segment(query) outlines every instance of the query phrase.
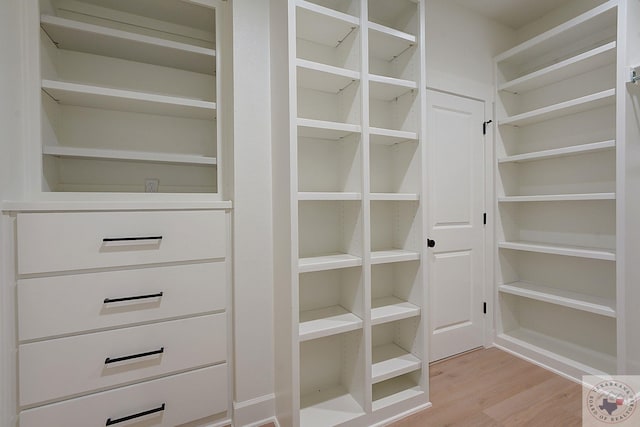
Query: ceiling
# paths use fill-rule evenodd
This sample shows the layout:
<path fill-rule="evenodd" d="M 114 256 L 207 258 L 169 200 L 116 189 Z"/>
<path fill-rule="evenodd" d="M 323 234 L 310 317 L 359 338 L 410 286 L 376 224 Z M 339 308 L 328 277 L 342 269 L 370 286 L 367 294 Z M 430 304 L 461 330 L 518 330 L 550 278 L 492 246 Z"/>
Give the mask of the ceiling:
<path fill-rule="evenodd" d="M 497 21 L 514 29 L 518 29 L 544 15 L 554 9 L 570 1 L 571 0 L 453 0 L 457 3 L 482 15 Z"/>

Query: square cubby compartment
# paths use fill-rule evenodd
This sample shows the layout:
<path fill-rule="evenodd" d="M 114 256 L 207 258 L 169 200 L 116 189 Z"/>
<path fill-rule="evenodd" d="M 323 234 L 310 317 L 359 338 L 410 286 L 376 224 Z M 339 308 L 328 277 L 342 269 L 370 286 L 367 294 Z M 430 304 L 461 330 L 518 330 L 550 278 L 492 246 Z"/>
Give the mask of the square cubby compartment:
<path fill-rule="evenodd" d="M 385 0 L 368 0 L 368 17 L 370 22 L 376 24 L 395 30 L 416 36 L 420 21 L 419 8 L 419 3 L 411 0 L 395 0 L 391 1 Z"/>
<path fill-rule="evenodd" d="M 306 87 L 299 85 L 297 93 L 298 97 L 298 118 L 337 123 L 359 125 L 361 121 L 360 81 L 354 81 L 336 92 L 331 91 L 324 87 L 310 84 Z"/>
<path fill-rule="evenodd" d="M 408 318 L 419 316 L 423 305 L 422 274 L 421 266 L 419 261 L 407 261 L 373 265 L 371 272 L 371 323 L 375 325 Z"/>
<path fill-rule="evenodd" d="M 415 133 L 418 131 L 418 113 L 419 107 L 418 98 L 418 90 L 400 87 L 401 91 L 385 90 L 375 90 L 378 86 L 372 84 L 370 92 L 370 126 L 375 129 L 371 133 L 378 133 L 379 129 Z"/>
<path fill-rule="evenodd" d="M 376 264 L 400 261 L 420 260 L 421 243 L 419 205 L 418 201 L 371 201 L 371 263 Z"/>
<path fill-rule="evenodd" d="M 420 153 L 418 141 L 412 140 L 406 140 L 398 142 L 394 140 L 389 141 L 372 135 L 370 149 L 370 188 L 373 199 L 378 194 L 403 194 L 417 199 L 421 188 Z"/>

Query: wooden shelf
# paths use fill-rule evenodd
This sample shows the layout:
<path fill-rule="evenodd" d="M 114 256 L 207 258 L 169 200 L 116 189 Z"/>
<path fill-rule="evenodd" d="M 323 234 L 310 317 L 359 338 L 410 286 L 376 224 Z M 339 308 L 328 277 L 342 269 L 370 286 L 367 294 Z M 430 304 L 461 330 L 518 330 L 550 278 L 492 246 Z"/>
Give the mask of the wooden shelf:
<path fill-rule="evenodd" d="M 402 402 L 421 395 L 425 392 L 416 383 L 406 376 L 400 376 L 389 380 L 382 382 L 373 385 L 372 395 L 373 401 L 372 409 L 376 411 L 399 402 Z"/>
<path fill-rule="evenodd" d="M 338 140 L 353 134 L 361 133 L 361 128 L 359 125 L 326 121 L 302 118 L 297 119 L 298 132 L 299 136 L 320 139 Z"/>
<path fill-rule="evenodd" d="M 363 322 L 360 318 L 340 306 L 331 306 L 331 307 L 301 312 L 299 322 L 299 338 L 300 342 L 306 341 L 338 334 L 355 330 L 362 328 Z"/>
<path fill-rule="evenodd" d="M 296 0 L 297 21 L 296 25 L 298 37 L 303 39 L 334 48 L 352 32 L 359 27 L 359 19 L 350 15 L 303 0 Z"/>
<path fill-rule="evenodd" d="M 498 202 L 523 202 L 568 201 L 606 200 L 615 200 L 616 198 L 615 193 L 586 193 L 584 194 L 569 194 L 547 195 L 517 196 L 507 196 L 498 198 Z"/>
<path fill-rule="evenodd" d="M 371 324 L 375 325 L 404 319 L 419 316 L 421 311 L 419 307 L 413 304 L 395 297 L 385 297 L 372 300 L 371 319 Z"/>
<path fill-rule="evenodd" d="M 506 118 L 499 121 L 499 125 L 525 126 L 561 117 L 586 111 L 609 105 L 615 104 L 615 89 L 610 89 L 598 93 L 589 95 L 538 109 Z"/>
<path fill-rule="evenodd" d="M 301 59 L 297 59 L 297 81 L 299 86 L 306 88 L 332 93 L 337 93 L 354 82 L 360 80 L 360 73 L 355 71 L 323 64 Z"/>
<path fill-rule="evenodd" d="M 120 30 L 49 15 L 41 15 L 41 26 L 59 48 L 69 50 L 129 60 L 191 71 L 210 75 L 214 74 L 216 66 L 216 50 Z"/>
<path fill-rule="evenodd" d="M 417 82 L 378 75 L 369 75 L 371 98 L 387 101 L 393 100 L 407 93 L 417 89 Z"/>
<path fill-rule="evenodd" d="M 61 104 L 130 112 L 212 120 L 216 118 L 216 103 L 212 102 L 139 92 L 73 83 L 48 80 L 42 80 L 42 90 Z"/>
<path fill-rule="evenodd" d="M 141 152 L 120 150 L 93 149 L 76 147 L 48 146 L 44 145 L 42 154 L 60 157 L 96 159 L 124 160 L 129 161 L 137 161 L 174 164 L 216 165 L 218 160 L 214 157 L 153 152 Z"/>
<path fill-rule="evenodd" d="M 327 255 L 314 257 L 300 258 L 299 261 L 299 272 L 302 273 L 309 272 L 330 270 L 351 267 L 362 266 L 362 258 L 347 254 L 329 254 Z"/>
<path fill-rule="evenodd" d="M 575 309 L 589 312 L 609 317 L 616 317 L 615 300 L 602 298 L 575 292 L 571 292 L 534 284 L 523 282 L 515 282 L 507 284 L 501 285 L 498 288 L 500 292 L 529 298 L 562 306 Z"/>
<path fill-rule="evenodd" d="M 527 329 L 520 328 L 505 333 L 499 334 L 498 338 L 522 348 L 529 352 L 537 353 L 560 362 L 586 374 L 593 375 L 597 375 L 612 374 L 617 372 L 617 362 L 614 356 L 606 354 L 561 340 Z"/>
<path fill-rule="evenodd" d="M 395 249 L 379 251 L 371 251 L 371 264 L 379 264 L 399 262 L 408 261 L 419 260 L 421 255 L 417 252 Z"/>
<path fill-rule="evenodd" d="M 362 194 L 354 192 L 298 192 L 298 201 L 341 201 L 362 200 Z"/>
<path fill-rule="evenodd" d="M 524 62 L 529 58 L 533 58 L 542 56 L 560 46 L 569 46 L 589 36 L 600 32 L 608 28 L 615 29 L 617 17 L 617 1 L 611 0 L 576 17 L 504 52 L 495 58 L 496 62 L 506 62 L 514 64 L 520 64 Z"/>
<path fill-rule="evenodd" d="M 370 200 L 375 201 L 419 201 L 419 195 L 415 193 L 370 193 Z"/>
<path fill-rule="evenodd" d="M 415 36 L 407 33 L 384 26 L 373 22 L 369 22 L 369 37 L 370 55 L 377 58 L 389 61 L 399 56 L 417 43 Z"/>
<path fill-rule="evenodd" d="M 615 63 L 616 59 L 616 42 L 614 41 L 573 57 L 537 71 L 505 83 L 499 85 L 498 90 L 518 93 L 536 89 L 544 86 L 549 85 L 604 66 Z"/>
<path fill-rule="evenodd" d="M 371 127 L 369 128 L 370 136 L 370 144 L 388 145 L 392 145 L 409 141 L 416 141 L 418 137 L 416 132 L 411 132 Z"/>
<path fill-rule="evenodd" d="M 616 144 L 614 139 L 612 140 L 599 142 L 579 145 L 541 151 L 504 157 L 499 159 L 497 163 L 506 163 L 513 162 L 517 163 L 522 162 L 527 162 L 575 155 L 591 153 L 615 149 Z"/>
<path fill-rule="evenodd" d="M 541 253 L 569 256 L 592 259 L 597 259 L 611 261 L 615 261 L 616 255 L 614 250 L 590 248 L 562 245 L 543 243 L 519 241 L 511 241 L 507 242 L 502 242 L 498 243 L 498 248 Z"/>
<path fill-rule="evenodd" d="M 351 394 L 349 394 L 343 386 L 337 386 L 332 388 L 301 396 L 300 401 L 300 425 L 307 427 L 323 427 L 336 425 L 340 425 L 360 416 L 364 415 L 364 411 Z"/>
<path fill-rule="evenodd" d="M 374 384 L 411 372 L 421 369 L 422 362 L 415 356 L 394 343 L 373 347 L 372 352 L 372 383 Z"/>

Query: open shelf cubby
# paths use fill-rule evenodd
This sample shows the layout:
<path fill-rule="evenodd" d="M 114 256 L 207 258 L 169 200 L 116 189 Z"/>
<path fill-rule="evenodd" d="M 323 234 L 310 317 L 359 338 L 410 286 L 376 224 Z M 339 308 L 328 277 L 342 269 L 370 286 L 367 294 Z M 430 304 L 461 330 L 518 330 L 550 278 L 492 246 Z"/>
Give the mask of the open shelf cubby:
<path fill-rule="evenodd" d="M 358 80 L 352 80 L 344 87 L 335 91 L 322 85 L 315 84 L 317 79 L 311 78 L 303 78 L 298 80 L 298 117 L 303 118 L 331 122 L 351 124 L 359 124 L 361 120 L 360 83 Z M 326 83 L 327 80 L 318 79 Z"/>
<path fill-rule="evenodd" d="M 419 22 L 418 5 L 415 1 L 407 0 L 395 0 L 391 3 L 386 0 L 368 0 L 368 17 L 370 25 L 375 24 L 376 26 L 385 27 L 389 29 L 415 36 L 418 35 Z"/>
<path fill-rule="evenodd" d="M 362 331 L 355 331 L 304 342 L 300 344 L 300 426 L 316 426 L 339 425 L 364 414 L 364 404 L 365 394 L 364 390 L 365 378 L 364 362 L 365 354 Z"/>
<path fill-rule="evenodd" d="M 415 201 L 371 201 L 371 263 L 376 264 L 401 261 L 418 260 L 419 258 L 421 239 L 418 232 L 419 228 L 418 211 L 419 203 Z"/>
<path fill-rule="evenodd" d="M 421 315 L 421 304 L 422 292 L 420 276 L 420 264 L 416 261 L 408 261 L 373 265 L 371 273 L 371 324 L 376 325 Z"/>
<path fill-rule="evenodd" d="M 375 143 L 379 140 L 372 134 L 370 149 L 370 187 L 373 199 L 382 198 L 384 194 L 404 194 L 417 200 L 420 188 L 420 162 L 421 164 L 419 145 L 416 140 L 407 140 L 397 143 L 387 144 Z"/>

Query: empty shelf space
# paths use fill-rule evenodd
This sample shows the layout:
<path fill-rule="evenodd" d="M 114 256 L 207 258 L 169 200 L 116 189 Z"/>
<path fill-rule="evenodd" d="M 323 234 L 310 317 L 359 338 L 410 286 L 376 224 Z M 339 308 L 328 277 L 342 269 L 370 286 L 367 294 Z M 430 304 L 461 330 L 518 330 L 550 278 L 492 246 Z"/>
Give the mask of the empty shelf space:
<path fill-rule="evenodd" d="M 369 35 L 370 55 L 382 59 L 390 61 L 399 56 L 416 44 L 416 37 L 410 34 L 395 30 L 385 26 L 369 22 Z"/>
<path fill-rule="evenodd" d="M 370 142 L 373 144 L 388 145 L 392 145 L 403 142 L 408 141 L 413 141 L 417 140 L 417 133 L 413 132 L 396 130 L 379 128 L 372 127 L 369 129 L 370 133 Z"/>
<path fill-rule="evenodd" d="M 499 202 L 529 202 L 562 201 L 576 201 L 599 200 L 615 200 L 615 193 L 586 193 L 584 194 L 568 194 L 546 195 L 518 196 L 505 196 L 497 198 Z"/>
<path fill-rule="evenodd" d="M 297 123 L 299 136 L 311 138 L 335 140 L 341 139 L 352 134 L 361 132 L 361 128 L 359 125 L 326 121 L 312 119 L 298 118 Z"/>
<path fill-rule="evenodd" d="M 43 148 L 43 154 L 52 156 L 76 158 L 122 160 L 141 161 L 161 163 L 182 164 L 216 165 L 218 160 L 214 157 L 154 152 L 146 152 L 119 150 L 97 149 L 75 147 L 49 146 L 44 145 Z"/>
<path fill-rule="evenodd" d="M 421 255 L 417 252 L 397 249 L 391 249 L 393 250 L 373 251 L 371 253 L 371 264 L 378 264 L 398 262 L 407 261 L 419 260 Z"/>
<path fill-rule="evenodd" d="M 615 251 L 609 249 L 589 248 L 573 246 L 543 243 L 520 241 L 508 241 L 498 243 L 498 248 L 542 253 L 585 258 L 611 261 L 615 261 L 616 257 Z"/>
<path fill-rule="evenodd" d="M 528 350 L 559 361 L 576 369 L 591 375 L 614 374 L 617 370 L 617 362 L 614 356 L 583 347 L 542 334 L 538 332 L 523 328 L 518 329 L 503 333 L 498 335 L 498 338 Z"/>
<path fill-rule="evenodd" d="M 333 93 L 337 93 L 355 81 L 360 80 L 360 73 L 355 71 L 314 62 L 302 59 L 296 59 L 297 71 L 298 85 L 307 88 Z"/>
<path fill-rule="evenodd" d="M 585 311 L 610 317 L 616 317 L 615 305 L 615 301 L 589 295 L 557 289 L 539 285 L 523 282 L 514 282 L 508 284 L 500 285 L 498 288 L 500 292 L 516 295 L 567 307 Z"/>
<path fill-rule="evenodd" d="M 374 384 L 417 370 L 421 369 L 421 361 L 414 355 L 395 344 L 391 343 L 374 347 L 372 350 L 372 381 Z"/>
<path fill-rule="evenodd" d="M 328 255 L 304 258 L 299 259 L 299 273 L 329 270 L 349 267 L 362 266 L 362 258 L 347 254 L 330 254 Z"/>
<path fill-rule="evenodd" d="M 415 193 L 370 193 L 370 199 L 374 201 L 419 201 L 419 195 Z"/>
<path fill-rule="evenodd" d="M 362 194 L 354 192 L 298 192 L 298 200 L 307 201 L 332 201 L 355 200 L 362 200 Z"/>
<path fill-rule="evenodd" d="M 373 325 L 419 316 L 421 311 L 419 307 L 409 302 L 400 299 L 396 297 L 385 297 L 372 300 L 371 319 L 372 326 Z"/>
<path fill-rule="evenodd" d="M 362 319 L 340 306 L 331 306 L 331 307 L 300 312 L 299 325 L 299 338 L 301 342 L 360 329 L 363 324 Z"/>
<path fill-rule="evenodd" d="M 498 160 L 499 163 L 508 163 L 513 162 L 517 163 L 541 160 L 596 152 L 615 149 L 615 140 L 599 142 L 579 145 L 541 151 L 503 157 Z"/>
<path fill-rule="evenodd" d="M 520 114 L 503 119 L 499 121 L 499 125 L 525 126 L 565 116 L 582 112 L 601 107 L 614 104 L 615 100 L 615 89 L 610 89 L 598 93 L 563 102 Z"/>
<path fill-rule="evenodd" d="M 421 395 L 424 393 L 418 384 L 416 384 L 409 376 L 405 375 L 388 380 L 373 385 L 372 395 L 373 401 L 372 409 L 375 411 L 386 407 Z"/>
<path fill-rule="evenodd" d="M 211 75 L 215 73 L 216 50 L 120 30 L 49 15 L 41 15 L 41 25 L 45 32 L 60 49 L 70 50 L 164 66 Z"/>
<path fill-rule="evenodd" d="M 543 55 L 553 50 L 559 46 L 565 46 L 570 45 L 587 37 L 588 36 L 608 28 L 615 29 L 617 15 L 616 11 L 617 5 L 617 1 L 609 1 L 584 13 L 533 38 L 512 48 L 496 57 L 496 62 L 508 62 L 516 64 L 520 63 L 529 58 Z"/>
<path fill-rule="evenodd" d="M 331 47 L 335 47 L 353 31 L 359 27 L 359 19 L 350 15 L 328 8 L 302 0 L 297 0 L 297 33 L 300 38 Z"/>
<path fill-rule="evenodd" d="M 357 417 L 364 415 L 364 411 L 351 394 L 342 386 L 335 387 L 301 396 L 300 401 L 300 425 L 312 427 L 324 427 L 330 425 L 339 425 Z"/>
<path fill-rule="evenodd" d="M 216 103 L 212 102 L 161 95 L 102 87 L 50 80 L 42 80 L 42 90 L 58 102 L 62 104 L 121 111 L 126 111 L 150 114 L 213 120 L 216 116 Z"/>
<path fill-rule="evenodd" d="M 386 100 L 389 101 L 401 96 L 410 91 L 417 89 L 417 82 L 378 75 L 372 75 L 369 77 L 370 83 L 371 98 Z"/>
<path fill-rule="evenodd" d="M 523 92 L 535 89 L 570 78 L 576 75 L 596 69 L 615 62 L 616 60 L 616 42 L 611 42 L 604 45 L 542 69 L 500 85 L 497 89 L 516 93 Z"/>

